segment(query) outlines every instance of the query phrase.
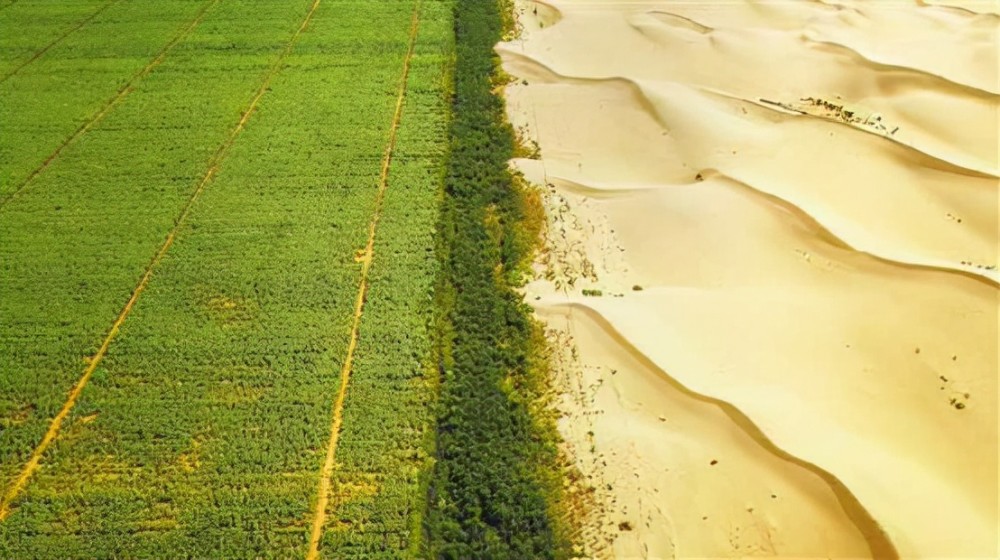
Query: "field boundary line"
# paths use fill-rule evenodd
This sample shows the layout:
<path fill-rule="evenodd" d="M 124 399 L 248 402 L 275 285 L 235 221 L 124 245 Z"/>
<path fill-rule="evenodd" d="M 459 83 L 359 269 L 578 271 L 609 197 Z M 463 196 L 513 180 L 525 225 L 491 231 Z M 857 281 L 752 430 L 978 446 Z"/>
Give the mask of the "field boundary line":
<path fill-rule="evenodd" d="M 31 57 L 19 65 L 7 74 L 0 78 L 0 84 L 5 82 L 46 53 L 50 49 L 62 41 L 70 35 L 83 27 L 95 18 L 113 5 L 121 2 L 123 0 L 110 0 L 95 11 L 68 30 L 44 47 L 38 51 Z M 13 5 L 13 3 L 7 6 Z"/>
<path fill-rule="evenodd" d="M 340 385 L 333 407 L 330 434 L 323 466 L 320 475 L 317 504 L 313 516 L 307 560 L 316 560 L 319 556 L 319 546 L 326 520 L 339 435 L 343 420 L 343 408 L 352 371 L 354 353 L 359 339 L 359 329 L 369 285 L 368 277 L 373 260 L 376 235 L 388 186 L 388 175 L 403 111 L 411 62 L 414 53 L 420 18 L 421 0 L 416 0 L 411 18 L 411 25 L 407 52 L 404 59 L 395 109 L 389 132 L 389 136 L 382 160 L 378 188 L 368 234 L 367 244 L 361 256 L 361 268 L 347 352 L 342 366 Z"/>
<path fill-rule="evenodd" d="M 201 22 L 209 10 L 222 0 L 209 0 L 199 11 L 194 19 L 178 34 L 171 39 L 144 68 L 132 76 L 126 84 L 120 88 L 116 94 L 104 104 L 102 108 L 83 123 L 48 156 L 39 167 L 34 170 L 14 190 L 0 198 L 0 210 L 16 197 L 61 154 L 64 149 L 95 126 L 135 89 L 136 83 L 147 76 L 165 60 L 170 51 L 193 31 Z"/>
<path fill-rule="evenodd" d="M 117 317 L 98 350 L 90 359 L 88 366 L 70 392 L 62 408 L 51 422 L 50 426 L 13 483 L 0 499 L 0 523 L 12 513 L 12 505 L 39 467 L 43 455 L 50 444 L 57 438 L 62 424 L 68 416 L 85 387 L 140 296 L 147 286 L 156 267 L 168 251 L 196 201 L 217 172 L 228 153 L 268 89 L 272 79 L 281 68 L 285 59 L 308 24 L 322 0 L 314 0 L 302 23 L 267 73 L 252 100 L 234 129 L 213 156 L 208 169 L 176 219 L 165 240 L 148 265 L 126 304 Z"/>

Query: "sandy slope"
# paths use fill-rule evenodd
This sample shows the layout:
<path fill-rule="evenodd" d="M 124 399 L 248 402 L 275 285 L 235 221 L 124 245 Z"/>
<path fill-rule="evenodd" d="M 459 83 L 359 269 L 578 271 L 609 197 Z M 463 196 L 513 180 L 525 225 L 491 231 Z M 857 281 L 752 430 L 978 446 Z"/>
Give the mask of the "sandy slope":
<path fill-rule="evenodd" d="M 508 72 L 519 79 L 506 90 L 512 122 L 542 148 L 542 160 L 514 162 L 545 191 L 549 216 L 548 249 L 527 294 L 560 342 L 569 345 L 561 370 L 565 394 L 563 432 L 607 507 L 590 532 L 592 554 L 625 557 L 998 557 L 998 254 L 1000 87 L 996 1 L 632 2 L 566 2 L 519 4 L 522 38 L 497 46 Z"/>

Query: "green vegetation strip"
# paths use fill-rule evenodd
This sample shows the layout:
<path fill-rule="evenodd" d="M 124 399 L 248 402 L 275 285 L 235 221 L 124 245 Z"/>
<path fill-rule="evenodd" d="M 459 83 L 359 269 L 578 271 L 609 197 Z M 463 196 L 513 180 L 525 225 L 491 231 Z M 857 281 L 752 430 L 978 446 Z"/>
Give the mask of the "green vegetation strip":
<path fill-rule="evenodd" d="M 448 145 L 448 75 L 453 47 L 452 2 L 422 1 L 420 28 L 411 64 L 402 120 L 392 161 L 369 278 L 369 287 L 349 391 L 343 408 L 343 426 L 338 445 L 328 522 L 320 548 L 325 558 L 401 558 L 418 556 L 430 457 L 430 437 L 433 433 L 436 370 L 430 366 L 431 331 L 434 305 L 432 297 L 438 267 L 434 252 L 444 161 Z"/>
<path fill-rule="evenodd" d="M 543 220 L 537 198 L 518 186 L 507 165 L 515 150 L 514 133 L 505 120 L 503 100 L 495 94 L 499 72 L 493 46 L 500 40 L 509 6 L 504 1 L 458 0 L 456 15 L 456 60 L 451 141 L 439 243 L 441 273 L 437 301 L 442 312 L 438 327 L 441 335 L 439 361 L 442 377 L 435 472 L 430 490 L 425 555 L 446 558 L 549 558 L 570 556 L 570 543 L 559 511 L 561 485 L 554 427 L 539 411 L 545 385 L 544 344 L 526 306 L 514 288 L 521 285 Z"/>
<path fill-rule="evenodd" d="M 341 381 L 334 400 L 330 434 L 320 478 L 317 503 L 311 527 L 310 544 L 307 559 L 311 560 L 319 557 L 319 548 L 326 523 L 330 498 L 332 477 L 343 419 L 343 410 L 353 368 L 353 362 L 359 339 L 359 330 L 369 289 L 369 275 L 375 255 L 375 243 L 389 179 L 389 172 L 396 143 L 405 100 L 410 68 L 420 21 L 420 0 L 416 0 L 413 7 L 412 22 L 407 50 L 404 58 L 398 93 L 385 149 L 383 154 L 373 212 L 370 220 L 366 245 L 355 257 L 361 264 L 358 287 L 347 348 L 341 369 Z"/>

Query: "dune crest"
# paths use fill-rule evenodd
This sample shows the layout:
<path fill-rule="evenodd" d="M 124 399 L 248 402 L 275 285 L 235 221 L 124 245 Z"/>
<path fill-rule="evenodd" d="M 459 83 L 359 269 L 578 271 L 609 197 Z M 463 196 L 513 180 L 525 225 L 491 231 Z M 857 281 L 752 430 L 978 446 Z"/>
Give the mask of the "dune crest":
<path fill-rule="evenodd" d="M 536 13 L 530 0 L 517 4 L 522 37 L 497 47 L 506 70 L 518 79 L 506 89 L 511 122 L 541 147 L 541 159 L 512 162 L 541 189 L 548 213 L 546 245 L 526 294 L 565 352 L 559 367 L 567 445 L 605 505 L 587 535 L 592 554 L 599 557 L 994 557 L 998 556 L 998 309 L 1000 305 L 1000 163 L 997 156 L 1000 107 L 995 59 L 997 31 L 989 3 L 949 8 L 946 2 L 567 2 L 549 2 Z"/>

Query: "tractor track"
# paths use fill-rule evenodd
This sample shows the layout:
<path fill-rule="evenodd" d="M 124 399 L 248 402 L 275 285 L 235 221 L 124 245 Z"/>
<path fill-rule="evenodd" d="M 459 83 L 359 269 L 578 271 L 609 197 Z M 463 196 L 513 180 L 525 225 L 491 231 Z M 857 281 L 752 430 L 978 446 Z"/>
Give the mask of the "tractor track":
<path fill-rule="evenodd" d="M 0 210 L 24 191 L 33 180 L 49 167 L 52 162 L 60 155 L 63 150 L 78 139 L 95 126 L 135 89 L 136 83 L 148 75 L 165 60 L 166 56 L 176 45 L 190 34 L 201 22 L 209 10 L 222 0 L 209 0 L 199 11 L 194 19 L 178 34 L 171 39 L 144 68 L 132 76 L 126 84 L 94 114 L 82 124 L 68 137 L 35 169 L 15 188 L 9 193 L 0 197 Z"/>
<path fill-rule="evenodd" d="M 333 404 L 330 437 L 327 445 L 324 463 L 320 473 L 317 504 L 315 508 L 311 527 L 310 546 L 306 556 L 307 560 L 316 560 L 319 556 L 319 548 L 327 516 L 331 491 L 331 481 L 336 463 L 336 452 L 343 419 L 343 408 L 352 371 L 354 353 L 358 344 L 360 324 L 369 285 L 368 277 L 374 257 L 374 245 L 388 185 L 388 175 L 403 111 L 411 62 L 419 27 L 421 0 L 416 0 L 413 9 L 408 47 L 403 63 L 395 110 L 389 132 L 389 136 L 382 160 L 378 187 L 366 247 L 360 255 L 361 268 L 347 352 L 341 370 L 339 391 Z"/>
<path fill-rule="evenodd" d="M 314 0 L 301 24 L 277 59 L 268 71 L 247 108 L 230 134 L 211 159 L 209 166 L 198 185 L 181 211 L 166 238 L 146 268 L 138 284 L 106 335 L 98 351 L 90 358 L 88 366 L 71 390 L 63 406 L 51 422 L 41 441 L 36 447 L 12 484 L 0 498 L 0 522 L 4 521 L 13 511 L 13 504 L 40 466 L 43 455 L 51 443 L 57 439 L 61 426 L 70 413 L 94 372 L 106 354 L 111 343 L 128 317 L 138 299 L 147 286 L 155 269 L 174 242 L 176 235 L 190 213 L 194 204 L 216 174 L 231 148 L 268 90 L 273 77 L 279 72 L 285 59 L 317 10 L 321 0 Z"/>

